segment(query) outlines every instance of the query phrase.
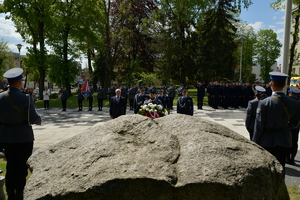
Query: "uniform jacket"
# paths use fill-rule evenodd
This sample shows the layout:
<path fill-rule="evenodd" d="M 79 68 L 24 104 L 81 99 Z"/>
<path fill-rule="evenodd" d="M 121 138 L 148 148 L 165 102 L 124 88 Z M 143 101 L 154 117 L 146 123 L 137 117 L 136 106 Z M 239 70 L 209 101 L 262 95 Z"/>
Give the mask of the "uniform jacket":
<path fill-rule="evenodd" d="M 189 115 L 193 116 L 193 101 L 191 97 L 187 96 L 187 97 L 182 96 L 178 98 L 177 107 L 177 113 Z"/>
<path fill-rule="evenodd" d="M 294 99 L 287 96 L 282 92 L 276 92 L 271 96 L 259 101 L 256 116 L 253 137 L 253 141 L 263 147 L 276 147 L 274 146 L 292 147 L 291 134 L 288 126 L 299 127 L 300 115 L 300 102 Z M 279 101 L 272 96 L 277 96 L 283 103 L 287 109 L 291 118 L 289 122 L 286 112 L 283 107 Z"/>
<path fill-rule="evenodd" d="M 167 90 L 168 97 L 173 98 L 175 97 L 176 93 L 174 86 L 173 88 L 169 87 Z"/>
<path fill-rule="evenodd" d="M 154 104 L 158 105 L 162 105 L 162 103 L 159 99 L 155 98 L 154 100 L 150 99 L 145 100 L 144 103 L 146 105 L 151 103 Z"/>
<path fill-rule="evenodd" d="M 121 96 L 125 98 L 128 98 L 128 88 L 126 87 L 122 88 L 121 89 Z"/>
<path fill-rule="evenodd" d="M 145 100 L 146 100 L 150 99 L 149 95 L 145 94 L 146 95 L 136 94 L 134 100 L 133 104 L 134 112 L 135 113 L 137 113 L 139 110 L 141 105 L 143 105 Z"/>
<path fill-rule="evenodd" d="M 132 87 L 133 88 L 129 88 L 128 91 L 128 95 L 129 99 L 134 99 L 134 98 L 136 94 L 136 89 Z"/>
<path fill-rule="evenodd" d="M 61 97 L 62 100 L 68 100 L 68 93 L 66 89 L 62 89 L 58 92 L 62 94 Z"/>
<path fill-rule="evenodd" d="M 9 95 L 16 106 L 27 116 L 29 111 L 29 119 L 20 114 L 13 106 L 4 92 L 0 93 L 0 136 L 0 143 L 18 143 L 33 142 L 34 138 L 32 127 L 28 124 L 36 124 L 41 125 L 41 118 L 37 112 L 35 108 L 33 99 L 31 95 L 23 93 L 19 89 L 14 87 L 9 87 Z"/>
<path fill-rule="evenodd" d="M 104 88 L 98 88 L 96 91 L 98 94 L 97 98 L 100 99 L 106 99 L 106 92 Z"/>
<path fill-rule="evenodd" d="M 256 112 L 258 105 L 259 100 L 256 98 L 248 102 L 248 104 L 245 123 L 246 128 L 250 134 L 250 130 L 252 130 L 253 132 L 254 128 L 255 120 L 256 116 Z"/>
<path fill-rule="evenodd" d="M 197 84 L 193 86 L 197 89 L 197 96 L 201 98 L 205 96 L 205 87 L 201 85 Z"/>
<path fill-rule="evenodd" d="M 94 98 L 93 93 L 94 93 L 94 89 L 92 88 L 87 89 L 89 90 L 90 94 L 88 95 L 87 99 L 93 99 Z"/>
<path fill-rule="evenodd" d="M 83 100 L 84 98 L 84 97 L 81 92 L 81 89 L 78 89 L 76 92 L 78 101 L 79 100 Z"/>
<path fill-rule="evenodd" d="M 110 102 L 110 115 L 114 118 L 116 118 L 122 115 L 125 115 L 126 113 L 126 107 L 125 98 L 121 96 L 120 95 L 119 101 L 117 101 L 117 97 L 116 96 L 112 96 L 114 97 L 111 97 Z"/>
<path fill-rule="evenodd" d="M 157 95 L 156 98 L 160 100 L 164 108 L 170 108 L 170 102 L 168 96 L 164 95 Z"/>

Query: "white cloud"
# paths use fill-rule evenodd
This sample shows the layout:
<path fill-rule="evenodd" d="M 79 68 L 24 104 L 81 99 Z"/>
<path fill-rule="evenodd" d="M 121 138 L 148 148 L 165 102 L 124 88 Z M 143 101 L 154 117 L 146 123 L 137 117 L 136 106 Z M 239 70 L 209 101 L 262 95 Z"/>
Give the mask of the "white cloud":
<path fill-rule="evenodd" d="M 278 16 L 273 16 L 273 19 L 276 19 L 277 17 Z"/>
<path fill-rule="evenodd" d="M 250 23 L 252 24 L 248 24 L 253 27 L 254 31 L 257 32 L 264 27 L 264 26 L 263 22 L 257 21 L 259 22 L 255 22 L 254 24 Z"/>
<path fill-rule="evenodd" d="M 269 28 L 272 29 L 276 28 L 276 26 L 270 25 L 269 24 Z"/>
<path fill-rule="evenodd" d="M 3 37 L 9 37 L 17 39 L 22 39 L 19 33 L 16 33 L 16 28 L 14 26 L 13 22 L 10 20 L 6 20 L 4 16 L 5 15 L 0 15 L 0 36 Z"/>
<path fill-rule="evenodd" d="M 284 29 L 282 28 L 283 29 L 279 29 L 275 30 L 275 33 L 279 34 L 284 33 Z"/>

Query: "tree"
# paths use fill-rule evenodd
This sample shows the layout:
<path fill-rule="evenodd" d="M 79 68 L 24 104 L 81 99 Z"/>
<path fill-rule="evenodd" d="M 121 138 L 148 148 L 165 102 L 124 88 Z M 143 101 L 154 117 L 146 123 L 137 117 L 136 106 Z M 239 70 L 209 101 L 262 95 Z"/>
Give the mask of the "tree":
<path fill-rule="evenodd" d="M 234 59 L 233 54 L 237 47 L 237 43 L 235 41 L 237 28 L 232 24 L 238 21 L 238 20 L 234 18 L 233 13 L 237 13 L 232 4 L 232 0 L 220 0 L 216 6 L 207 11 L 204 18 L 204 22 L 200 25 L 199 29 L 200 39 L 201 37 L 200 52 L 201 56 L 200 60 L 201 72 L 202 77 L 206 77 L 209 80 L 216 78 L 220 80 L 222 76 L 233 80 L 234 74 Z"/>
<path fill-rule="evenodd" d="M 257 42 L 254 47 L 255 49 L 256 55 L 255 57 L 261 68 L 260 73 L 260 77 L 265 81 L 269 79 L 269 74 L 272 70 L 272 65 L 276 63 L 276 59 L 280 56 L 280 49 L 282 45 L 280 43 L 277 39 L 277 34 L 271 29 L 266 29 L 264 30 L 260 30 L 257 35 Z"/>
<path fill-rule="evenodd" d="M 147 73 L 153 72 L 155 65 L 156 55 L 157 55 L 155 51 L 152 47 L 155 42 L 154 38 L 149 30 L 148 24 L 143 22 L 150 18 L 154 10 L 158 9 L 156 0 L 119 0 L 117 1 L 113 1 L 112 5 L 111 13 L 112 25 L 112 29 L 114 33 L 112 40 L 118 42 L 120 46 L 118 60 L 117 58 L 115 67 L 117 68 L 116 77 L 119 81 L 126 79 L 127 75 L 132 76 L 128 79 L 141 78 L 139 77 L 132 77 L 133 71 L 132 65 L 139 68 L 143 71 Z"/>
<path fill-rule="evenodd" d="M 3 73 L 7 65 L 12 65 L 12 63 L 10 59 L 12 56 L 12 54 L 9 49 L 6 41 L 2 39 L 0 39 L 0 79 L 4 78 L 3 77 Z"/>
<path fill-rule="evenodd" d="M 42 93 L 44 88 L 44 82 L 46 74 L 46 68 L 45 64 L 46 62 L 45 57 L 47 52 L 45 46 L 45 27 L 51 26 L 50 16 L 49 12 L 51 7 L 57 1 L 55 0 L 32 1 L 28 0 L 12 0 L 8 1 L 4 1 L 3 6 L 3 11 L 10 14 L 5 17 L 10 19 L 15 23 L 17 30 L 25 41 L 33 45 L 30 49 L 31 54 L 30 55 L 34 61 L 32 66 L 36 68 L 38 72 L 40 77 L 39 82 L 39 97 L 42 98 L 43 97 Z"/>
<path fill-rule="evenodd" d="M 245 39 L 243 43 L 244 44 L 239 44 L 239 48 L 235 49 L 237 50 L 234 54 L 235 59 L 236 57 L 235 63 L 239 63 L 240 62 L 239 58 L 240 58 L 241 45 L 242 45 L 242 79 L 243 81 L 254 82 L 251 73 L 252 75 L 252 71 L 254 52 L 254 45 L 256 42 L 256 35 L 254 31 L 253 27 L 250 26 L 242 23 L 238 23 L 240 24 L 237 24 L 238 29 L 237 34 L 238 38 L 236 39 L 237 41 L 241 38 Z M 238 80 L 239 74 L 239 70 L 236 75 L 235 79 Z"/>

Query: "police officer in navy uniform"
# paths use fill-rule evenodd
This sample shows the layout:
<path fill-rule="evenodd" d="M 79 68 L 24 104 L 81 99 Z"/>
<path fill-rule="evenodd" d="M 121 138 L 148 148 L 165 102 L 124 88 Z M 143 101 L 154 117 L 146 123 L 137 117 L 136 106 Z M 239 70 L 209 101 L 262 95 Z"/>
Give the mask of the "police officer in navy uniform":
<path fill-rule="evenodd" d="M 194 111 L 193 104 L 193 100 L 192 98 L 188 96 L 188 91 L 185 87 L 183 90 L 182 88 L 182 96 L 179 97 L 177 103 L 177 113 L 182 114 L 190 115 L 193 116 L 193 109 Z"/>
<path fill-rule="evenodd" d="M 170 84 L 168 90 L 167 88 L 167 93 L 169 100 L 170 109 L 174 110 L 173 109 L 173 102 L 176 95 L 176 92 L 173 84 Z"/>
<path fill-rule="evenodd" d="M 203 86 L 201 81 L 198 81 L 196 85 L 194 86 L 197 90 L 197 103 L 198 109 L 202 109 L 203 105 L 203 99 L 205 95 L 205 87 Z"/>
<path fill-rule="evenodd" d="M 61 111 L 66 111 L 66 109 L 67 105 L 66 105 L 68 98 L 68 92 L 65 87 L 66 86 L 62 86 L 61 90 L 58 92 L 61 93 L 61 98 L 63 110 Z"/>
<path fill-rule="evenodd" d="M 6 179 L 5 181 L 8 199 L 12 199 L 19 200 L 23 199 L 23 192 L 26 182 L 26 178 L 28 174 L 28 168 L 26 163 L 28 159 L 32 154 L 34 137 L 33 130 L 31 124 L 41 125 L 41 118 L 35 109 L 32 95 L 21 92 L 22 84 L 22 75 L 23 71 L 22 68 L 12 68 L 5 72 L 3 76 L 8 80 L 10 86 L 9 90 L 0 94 L 0 144 L 5 151 L 5 155 L 7 163 L 6 168 Z"/>
<path fill-rule="evenodd" d="M 254 130 L 254 125 L 256 116 L 256 112 L 258 105 L 259 100 L 262 100 L 267 97 L 265 93 L 266 92 L 265 88 L 264 88 L 260 86 L 255 86 L 256 94 L 256 98 L 248 102 L 247 112 L 246 117 L 245 124 L 246 128 L 248 131 L 250 135 L 250 140 L 252 139 Z"/>
<path fill-rule="evenodd" d="M 179 88 L 177 88 L 177 91 L 178 97 L 182 96 L 182 92 L 184 88 L 185 90 L 184 85 L 185 84 L 181 83 Z"/>
<path fill-rule="evenodd" d="M 133 110 L 133 104 L 134 98 L 136 94 L 136 90 L 133 84 L 131 84 L 130 87 L 127 92 L 128 94 L 130 109 L 131 110 Z"/>
<path fill-rule="evenodd" d="M 103 105 L 103 100 L 107 99 L 106 98 L 106 92 L 104 88 L 103 88 L 101 83 L 98 83 L 98 87 L 96 91 L 98 93 L 97 97 L 98 103 L 98 111 L 102 111 Z"/>
<path fill-rule="evenodd" d="M 84 97 L 81 92 L 81 90 L 82 86 L 80 84 L 79 87 L 76 92 L 77 95 L 78 105 L 79 108 L 78 111 L 82 111 L 82 103 L 84 99 Z"/>
<path fill-rule="evenodd" d="M 108 99 L 110 103 L 110 101 L 111 97 L 115 96 L 115 90 L 114 85 L 115 84 L 111 83 L 109 89 L 108 87 L 107 94 L 109 99 Z"/>
<path fill-rule="evenodd" d="M 139 89 L 139 91 L 140 93 L 135 95 L 134 101 L 133 103 L 134 113 L 137 114 L 142 104 L 143 105 L 145 101 L 146 100 L 150 99 L 150 98 L 148 94 L 145 94 L 145 88 L 143 87 Z"/>
<path fill-rule="evenodd" d="M 88 100 L 88 107 L 89 105 L 88 111 L 92 111 L 93 107 L 93 102 L 94 96 L 93 95 L 94 91 L 92 83 L 89 83 L 88 85 L 89 87 L 88 92 L 89 90 L 89 94 L 87 98 Z"/>
<path fill-rule="evenodd" d="M 290 129 L 292 136 L 292 146 L 288 151 L 286 161 L 288 164 L 295 165 L 295 158 L 298 151 L 298 147 L 299 131 L 299 127 L 292 127 Z M 290 97 L 299 101 L 298 95 L 300 94 L 300 90 L 295 86 L 290 86 L 290 90 L 288 92 Z"/>
<path fill-rule="evenodd" d="M 158 92 L 159 94 L 155 97 L 160 100 L 164 108 L 169 109 L 170 109 L 170 102 L 168 96 L 164 94 L 164 90 L 163 89 L 159 89 Z"/>
<path fill-rule="evenodd" d="M 300 115 L 300 102 L 295 99 L 289 97 L 282 91 L 285 85 L 287 75 L 283 73 L 277 72 L 270 72 L 271 79 L 270 86 L 273 91 L 272 96 L 259 101 L 256 116 L 253 136 L 252 140 L 264 148 L 269 152 L 276 157 L 283 167 L 284 169 L 285 163 L 286 155 L 288 148 L 292 147 L 292 139 L 290 129 L 290 127 L 299 127 Z"/>
<path fill-rule="evenodd" d="M 162 103 L 159 98 L 158 100 L 156 97 L 156 91 L 152 89 L 151 91 L 150 89 L 150 95 L 149 93 L 150 98 L 145 100 L 144 103 L 146 105 L 151 103 L 154 104 L 158 105 L 162 105 Z"/>
<path fill-rule="evenodd" d="M 120 86 L 121 92 L 121 96 L 124 97 L 125 101 L 126 106 L 127 105 L 128 93 L 128 89 L 126 83 L 121 83 L 121 88 Z"/>

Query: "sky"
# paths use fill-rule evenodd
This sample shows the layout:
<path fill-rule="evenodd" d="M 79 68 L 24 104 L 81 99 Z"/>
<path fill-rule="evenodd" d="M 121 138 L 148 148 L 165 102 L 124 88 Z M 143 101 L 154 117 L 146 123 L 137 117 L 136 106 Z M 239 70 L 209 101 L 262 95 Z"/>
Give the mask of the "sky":
<path fill-rule="evenodd" d="M 284 10 L 275 11 L 270 8 L 270 3 L 277 1 L 275 0 L 252 0 L 253 4 L 247 9 L 243 9 L 239 19 L 243 20 L 247 24 L 253 27 L 256 32 L 262 29 L 273 29 L 277 34 L 277 38 L 283 45 L 284 19 L 284 14 L 285 14 Z M 5 14 L 0 14 L 0 40 L 3 39 L 7 42 L 9 47 L 11 51 L 18 53 L 18 48 L 17 50 L 16 44 L 22 44 L 23 46 L 21 50 L 21 55 L 26 55 L 27 50 L 25 49 L 30 45 L 25 43 L 24 43 L 20 35 L 14 31 L 16 31 L 13 23 L 9 20 L 5 20 Z M 282 63 L 282 56 L 277 59 L 278 65 Z M 84 68 L 86 65 L 86 61 L 84 61 L 83 66 Z M 2 1 L 0 0 L 0 4 Z"/>

